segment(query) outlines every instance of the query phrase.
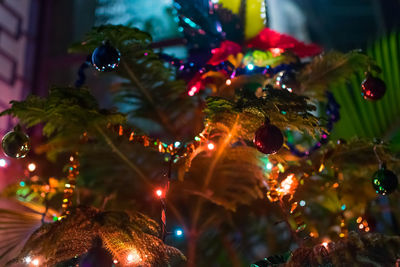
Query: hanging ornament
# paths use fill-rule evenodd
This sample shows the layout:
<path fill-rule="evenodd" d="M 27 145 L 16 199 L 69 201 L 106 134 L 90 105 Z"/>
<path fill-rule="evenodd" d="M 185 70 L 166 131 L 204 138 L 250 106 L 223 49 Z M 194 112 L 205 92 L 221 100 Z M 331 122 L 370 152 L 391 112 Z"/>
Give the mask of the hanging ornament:
<path fill-rule="evenodd" d="M 279 128 L 271 124 L 268 121 L 263 125 L 256 131 L 255 136 L 253 141 L 257 149 L 261 152 L 265 154 L 274 154 L 282 147 L 284 139 L 282 134 Z"/>
<path fill-rule="evenodd" d="M 366 78 L 362 83 L 362 95 L 364 99 L 373 100 L 377 100 L 381 99 L 384 95 L 386 91 L 386 86 L 384 81 L 379 78 L 375 77 L 368 73 L 366 74 Z"/>
<path fill-rule="evenodd" d="M 276 86 L 282 89 L 288 90 L 290 92 L 296 91 L 299 87 L 299 84 L 296 78 L 296 74 L 294 70 L 293 69 L 289 69 L 278 73 L 278 74 L 276 78 L 276 83 L 275 81 Z"/>
<path fill-rule="evenodd" d="M 372 184 L 377 193 L 384 195 L 389 194 L 393 192 L 397 189 L 398 184 L 398 180 L 396 175 L 391 171 L 386 169 L 386 165 L 382 164 L 379 170 L 374 173 L 372 181 Z"/>
<path fill-rule="evenodd" d="M 2 141 L 2 148 L 5 154 L 10 157 L 15 158 L 24 158 L 28 153 L 30 149 L 30 145 L 29 138 L 24 132 L 23 133 L 19 126 L 16 126 L 13 131 L 8 132 L 3 138 Z"/>
<path fill-rule="evenodd" d="M 111 71 L 117 68 L 120 62 L 120 54 L 119 50 L 115 48 L 107 41 L 105 43 L 95 49 L 92 54 L 92 58 L 91 58 L 93 66 L 99 71 Z"/>

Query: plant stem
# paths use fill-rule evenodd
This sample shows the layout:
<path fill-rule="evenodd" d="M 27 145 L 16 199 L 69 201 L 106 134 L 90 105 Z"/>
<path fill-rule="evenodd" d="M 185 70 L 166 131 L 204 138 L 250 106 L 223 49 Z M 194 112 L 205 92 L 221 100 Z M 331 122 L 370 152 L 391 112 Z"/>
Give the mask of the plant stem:
<path fill-rule="evenodd" d="M 195 229 L 191 229 L 191 231 L 189 234 L 187 251 L 188 255 L 188 258 L 187 267 L 195 267 L 196 265 L 196 259 L 197 241 L 197 234 Z"/>
<path fill-rule="evenodd" d="M 159 109 L 157 105 L 154 101 L 151 95 L 148 91 L 141 83 L 129 66 L 128 66 L 126 62 L 122 61 L 122 65 L 130 78 L 136 85 L 137 87 L 145 97 L 149 103 L 150 103 L 157 115 L 160 119 L 162 124 L 164 127 L 173 137 L 177 137 L 177 133 L 175 128 L 171 125 L 173 125 L 165 114 Z"/>
<path fill-rule="evenodd" d="M 146 177 L 142 171 L 140 170 L 138 166 L 137 166 L 133 163 L 118 149 L 112 141 L 104 132 L 98 125 L 96 125 L 96 129 L 105 140 L 108 145 L 109 145 L 113 152 L 115 152 L 121 159 L 123 161 L 135 172 L 136 172 L 141 180 L 147 184 L 149 184 L 149 183 Z"/>

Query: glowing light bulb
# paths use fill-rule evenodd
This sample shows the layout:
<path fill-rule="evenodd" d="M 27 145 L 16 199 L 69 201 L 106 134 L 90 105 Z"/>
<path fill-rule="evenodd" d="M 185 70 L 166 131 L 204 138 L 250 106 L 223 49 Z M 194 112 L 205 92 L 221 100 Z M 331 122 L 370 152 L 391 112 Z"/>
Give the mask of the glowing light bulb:
<path fill-rule="evenodd" d="M 232 81 L 229 79 L 226 80 L 226 85 L 229 85 L 227 86 L 231 85 Z"/>
<path fill-rule="evenodd" d="M 131 254 L 128 254 L 127 258 L 127 262 L 130 263 L 137 263 L 135 264 L 142 262 L 142 259 L 139 254 L 136 250 L 133 250 L 129 253 Z"/>
<path fill-rule="evenodd" d="M 247 69 L 251 71 L 252 70 L 254 69 L 254 65 L 253 64 L 249 64 L 248 66 L 247 64 Z"/>
<path fill-rule="evenodd" d="M 113 263 L 116 264 L 118 263 L 118 260 L 115 259 L 114 261 L 113 259 Z"/>
<path fill-rule="evenodd" d="M 322 247 L 323 246 L 326 248 L 328 248 L 328 241 L 327 243 L 326 241 L 322 243 Z"/>
<path fill-rule="evenodd" d="M 39 260 L 38 259 L 34 259 L 32 262 L 33 265 L 35 266 L 39 266 Z"/>
<path fill-rule="evenodd" d="M 303 206 L 302 207 L 306 205 L 306 201 L 302 200 L 301 200 L 299 204 L 301 205 L 299 206 Z"/>
<path fill-rule="evenodd" d="M 213 150 L 215 147 L 216 146 L 212 143 L 209 143 L 207 146 L 209 150 Z"/>
<path fill-rule="evenodd" d="M 176 236 L 182 236 L 183 235 L 183 231 L 181 229 L 177 229 L 175 232 Z"/>
<path fill-rule="evenodd" d="M 32 172 L 36 170 L 36 164 L 35 163 L 32 163 L 28 164 L 28 169 L 31 173 Z"/>
<path fill-rule="evenodd" d="M 32 260 L 31 257 L 29 257 L 29 256 L 25 258 L 24 261 L 29 264 Z"/>
<path fill-rule="evenodd" d="M 178 141 L 176 141 L 174 144 L 175 147 L 178 147 L 182 144 Z"/>
<path fill-rule="evenodd" d="M 269 162 L 266 164 L 266 168 L 269 170 L 271 170 L 273 168 L 273 164 Z"/>
<path fill-rule="evenodd" d="M 163 193 L 164 192 L 160 189 L 158 189 L 156 190 L 156 194 L 158 197 L 162 197 Z"/>
<path fill-rule="evenodd" d="M 0 158 L 0 167 L 6 167 L 7 165 L 7 164 L 6 160 L 2 158 L 1 160 Z"/>

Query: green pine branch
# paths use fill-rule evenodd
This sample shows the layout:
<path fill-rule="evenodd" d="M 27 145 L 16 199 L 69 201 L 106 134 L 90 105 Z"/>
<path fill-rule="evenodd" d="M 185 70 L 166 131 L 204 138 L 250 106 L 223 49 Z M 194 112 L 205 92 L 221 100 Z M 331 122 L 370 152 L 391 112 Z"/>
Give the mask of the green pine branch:
<path fill-rule="evenodd" d="M 137 29 L 119 25 L 106 25 L 95 28 L 89 32 L 83 42 L 71 46 L 70 52 L 81 52 L 90 53 L 106 39 L 121 52 L 121 64 L 116 71 L 117 75 L 124 79 L 114 86 L 115 100 L 123 105 L 127 110 L 128 118 L 132 118 L 132 123 L 141 128 L 148 133 L 154 132 L 154 123 L 158 124 L 168 136 L 177 138 L 182 137 L 183 128 L 191 118 L 190 113 L 194 106 L 191 99 L 186 93 L 186 86 L 183 81 L 175 79 L 175 75 L 172 69 L 165 66 L 150 46 L 151 42 L 151 38 L 148 34 Z M 153 127 L 146 128 L 138 123 L 139 118 L 153 122 Z"/>

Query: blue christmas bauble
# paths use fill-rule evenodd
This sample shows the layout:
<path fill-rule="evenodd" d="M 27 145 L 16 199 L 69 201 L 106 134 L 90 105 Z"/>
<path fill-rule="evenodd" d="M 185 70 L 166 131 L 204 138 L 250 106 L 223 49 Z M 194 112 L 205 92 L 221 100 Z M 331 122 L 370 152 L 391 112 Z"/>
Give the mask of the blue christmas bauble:
<path fill-rule="evenodd" d="M 109 42 L 105 42 L 107 43 L 103 44 L 95 49 L 92 54 L 92 63 L 95 68 L 99 71 L 111 71 L 117 68 L 120 62 L 120 54 L 119 50 L 110 45 Z"/>

